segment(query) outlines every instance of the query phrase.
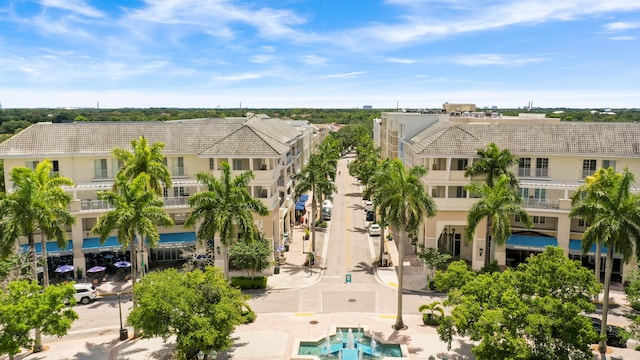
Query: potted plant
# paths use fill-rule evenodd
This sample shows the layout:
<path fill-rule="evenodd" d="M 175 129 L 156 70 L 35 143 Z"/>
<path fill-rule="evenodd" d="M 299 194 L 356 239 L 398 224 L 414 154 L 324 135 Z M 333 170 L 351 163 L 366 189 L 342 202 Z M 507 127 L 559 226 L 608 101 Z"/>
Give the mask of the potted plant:
<path fill-rule="evenodd" d="M 428 304 L 424 304 L 419 307 L 419 310 L 422 314 L 422 318 L 424 325 L 439 326 L 441 321 L 444 317 L 445 313 L 441 303 L 437 301 Z"/>
<path fill-rule="evenodd" d="M 309 227 L 306 227 L 304 230 L 304 240 L 309 240 L 311 231 L 310 231 Z"/>
<path fill-rule="evenodd" d="M 83 270 L 81 268 L 77 267 L 76 268 L 76 272 L 77 278 L 78 280 L 82 279 L 83 274 Z"/>

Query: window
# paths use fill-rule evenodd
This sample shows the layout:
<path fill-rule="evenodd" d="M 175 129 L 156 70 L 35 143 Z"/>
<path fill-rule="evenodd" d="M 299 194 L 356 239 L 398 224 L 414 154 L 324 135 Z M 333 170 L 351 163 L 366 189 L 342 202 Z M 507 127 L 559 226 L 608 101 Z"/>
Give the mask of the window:
<path fill-rule="evenodd" d="M 547 158 L 537 158 L 536 161 L 536 177 L 548 177 L 548 173 L 549 159 Z"/>
<path fill-rule="evenodd" d="M 588 227 L 591 225 L 588 222 L 583 219 L 578 219 L 578 226 L 581 227 Z"/>
<path fill-rule="evenodd" d="M 59 164 L 58 160 L 53 160 L 51 161 L 52 165 L 52 170 L 53 174 L 59 174 Z"/>
<path fill-rule="evenodd" d="M 242 160 L 240 159 L 233 159 L 233 170 L 243 170 L 242 167 Z"/>
<path fill-rule="evenodd" d="M 179 187 L 175 187 L 173 188 L 174 192 L 174 197 L 178 197 L 189 196 L 189 195 L 185 189 L 184 187 L 180 186 Z"/>
<path fill-rule="evenodd" d="M 209 161 L 209 168 L 210 170 L 214 170 L 215 168 L 215 160 L 214 158 L 210 158 Z"/>
<path fill-rule="evenodd" d="M 462 186 L 456 186 L 455 188 L 454 186 L 455 192 L 455 198 L 465 198 L 467 197 L 467 193 L 464 187 Z"/>
<path fill-rule="evenodd" d="M 532 221 L 535 224 L 545 224 L 546 220 L 547 219 L 543 216 L 533 216 Z"/>
<path fill-rule="evenodd" d="M 602 167 L 605 169 L 612 168 L 615 172 L 616 166 L 616 160 L 603 160 L 602 163 Z"/>
<path fill-rule="evenodd" d="M 587 176 L 591 176 L 596 170 L 596 165 L 597 161 L 593 159 L 585 159 L 584 161 L 583 159 L 582 174 L 581 178 L 586 178 Z"/>
<path fill-rule="evenodd" d="M 25 163 L 25 167 L 30 168 L 28 169 L 34 170 L 37 166 L 39 163 L 39 161 L 28 161 Z"/>
<path fill-rule="evenodd" d="M 183 157 L 177 157 L 172 159 L 172 175 L 175 176 L 184 176 L 185 174 L 184 159 Z"/>
<path fill-rule="evenodd" d="M 452 170 L 466 170 L 468 163 L 468 159 L 454 159 L 455 163 L 453 165 L 454 169 Z"/>
<path fill-rule="evenodd" d="M 520 177 L 526 177 L 531 176 L 531 158 L 520 158 L 519 160 L 518 175 Z"/>
<path fill-rule="evenodd" d="M 108 177 L 107 159 L 94 159 L 94 175 L 95 179 L 107 179 Z"/>

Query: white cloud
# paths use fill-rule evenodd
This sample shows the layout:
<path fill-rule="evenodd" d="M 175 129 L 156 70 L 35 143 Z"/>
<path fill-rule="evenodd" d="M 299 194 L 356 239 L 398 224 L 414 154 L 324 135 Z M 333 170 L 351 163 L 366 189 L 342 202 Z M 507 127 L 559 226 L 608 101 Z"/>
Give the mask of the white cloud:
<path fill-rule="evenodd" d="M 610 40 L 619 41 L 627 41 L 634 40 L 637 38 L 633 36 L 613 36 L 615 37 L 611 37 L 607 38 Z"/>
<path fill-rule="evenodd" d="M 260 55 L 255 55 L 251 57 L 250 62 L 262 64 L 270 62 L 273 58 L 273 56 L 271 55 L 267 55 L 264 54 Z"/>
<path fill-rule="evenodd" d="M 312 55 L 307 55 L 301 58 L 302 62 L 308 65 L 314 66 L 318 66 L 326 64 L 328 60 L 325 58 L 316 55 L 310 54 Z"/>
<path fill-rule="evenodd" d="M 614 22 L 605 25 L 605 29 L 612 32 L 619 31 L 628 30 L 638 28 L 640 28 L 640 22 Z"/>
<path fill-rule="evenodd" d="M 338 73 L 340 74 L 329 74 L 322 77 L 325 78 L 333 78 L 331 79 L 340 78 L 351 78 L 356 77 L 365 73 L 367 72 L 364 72 L 360 71 L 360 72 Z"/>
<path fill-rule="evenodd" d="M 95 8 L 89 5 L 83 0 L 40 0 L 40 4 L 45 7 L 56 8 L 73 12 L 82 15 L 90 17 L 101 17 L 105 15 L 102 12 Z"/>
<path fill-rule="evenodd" d="M 436 62 L 443 63 L 452 63 L 460 65 L 476 67 L 477 66 L 502 65 L 513 66 L 517 66 L 545 61 L 547 59 L 540 57 L 520 57 L 513 55 L 491 54 L 469 54 L 464 55 L 445 57 L 439 57 L 435 59 Z"/>
<path fill-rule="evenodd" d="M 410 59 L 392 58 L 387 58 L 386 61 L 388 62 L 402 64 L 413 64 L 419 62 L 416 60 Z"/>
<path fill-rule="evenodd" d="M 232 81 L 240 81 L 257 79 L 262 78 L 262 75 L 254 73 L 248 73 L 244 74 L 227 75 L 223 76 L 215 76 L 214 78 L 215 80 Z"/>

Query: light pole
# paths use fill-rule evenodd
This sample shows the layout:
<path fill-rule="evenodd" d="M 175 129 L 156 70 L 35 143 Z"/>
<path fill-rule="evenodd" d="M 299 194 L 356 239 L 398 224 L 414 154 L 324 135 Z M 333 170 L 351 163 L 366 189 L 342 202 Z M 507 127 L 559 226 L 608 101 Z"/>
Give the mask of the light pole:
<path fill-rule="evenodd" d="M 120 337 L 119 337 L 121 341 L 129 339 L 128 338 L 128 330 L 123 327 L 122 315 L 121 300 L 121 288 L 118 288 L 117 294 L 118 298 L 119 308 L 120 331 Z"/>

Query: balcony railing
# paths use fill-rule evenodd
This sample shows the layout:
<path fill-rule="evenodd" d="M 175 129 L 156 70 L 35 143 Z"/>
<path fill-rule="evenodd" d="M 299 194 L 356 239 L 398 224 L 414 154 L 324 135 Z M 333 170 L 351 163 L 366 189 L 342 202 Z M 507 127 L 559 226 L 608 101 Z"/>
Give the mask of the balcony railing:
<path fill-rule="evenodd" d="M 164 197 L 163 199 L 165 208 L 166 207 L 176 207 L 187 206 L 188 204 L 188 196 L 180 196 L 178 197 Z"/>
<path fill-rule="evenodd" d="M 81 201 L 81 210 L 84 211 L 92 211 L 109 210 L 115 208 L 105 200 L 92 200 L 84 199 L 82 200 Z"/>
<path fill-rule="evenodd" d="M 527 208 L 548 209 L 559 209 L 559 204 L 558 202 L 554 202 L 542 199 L 527 199 L 522 202 L 522 207 Z"/>

